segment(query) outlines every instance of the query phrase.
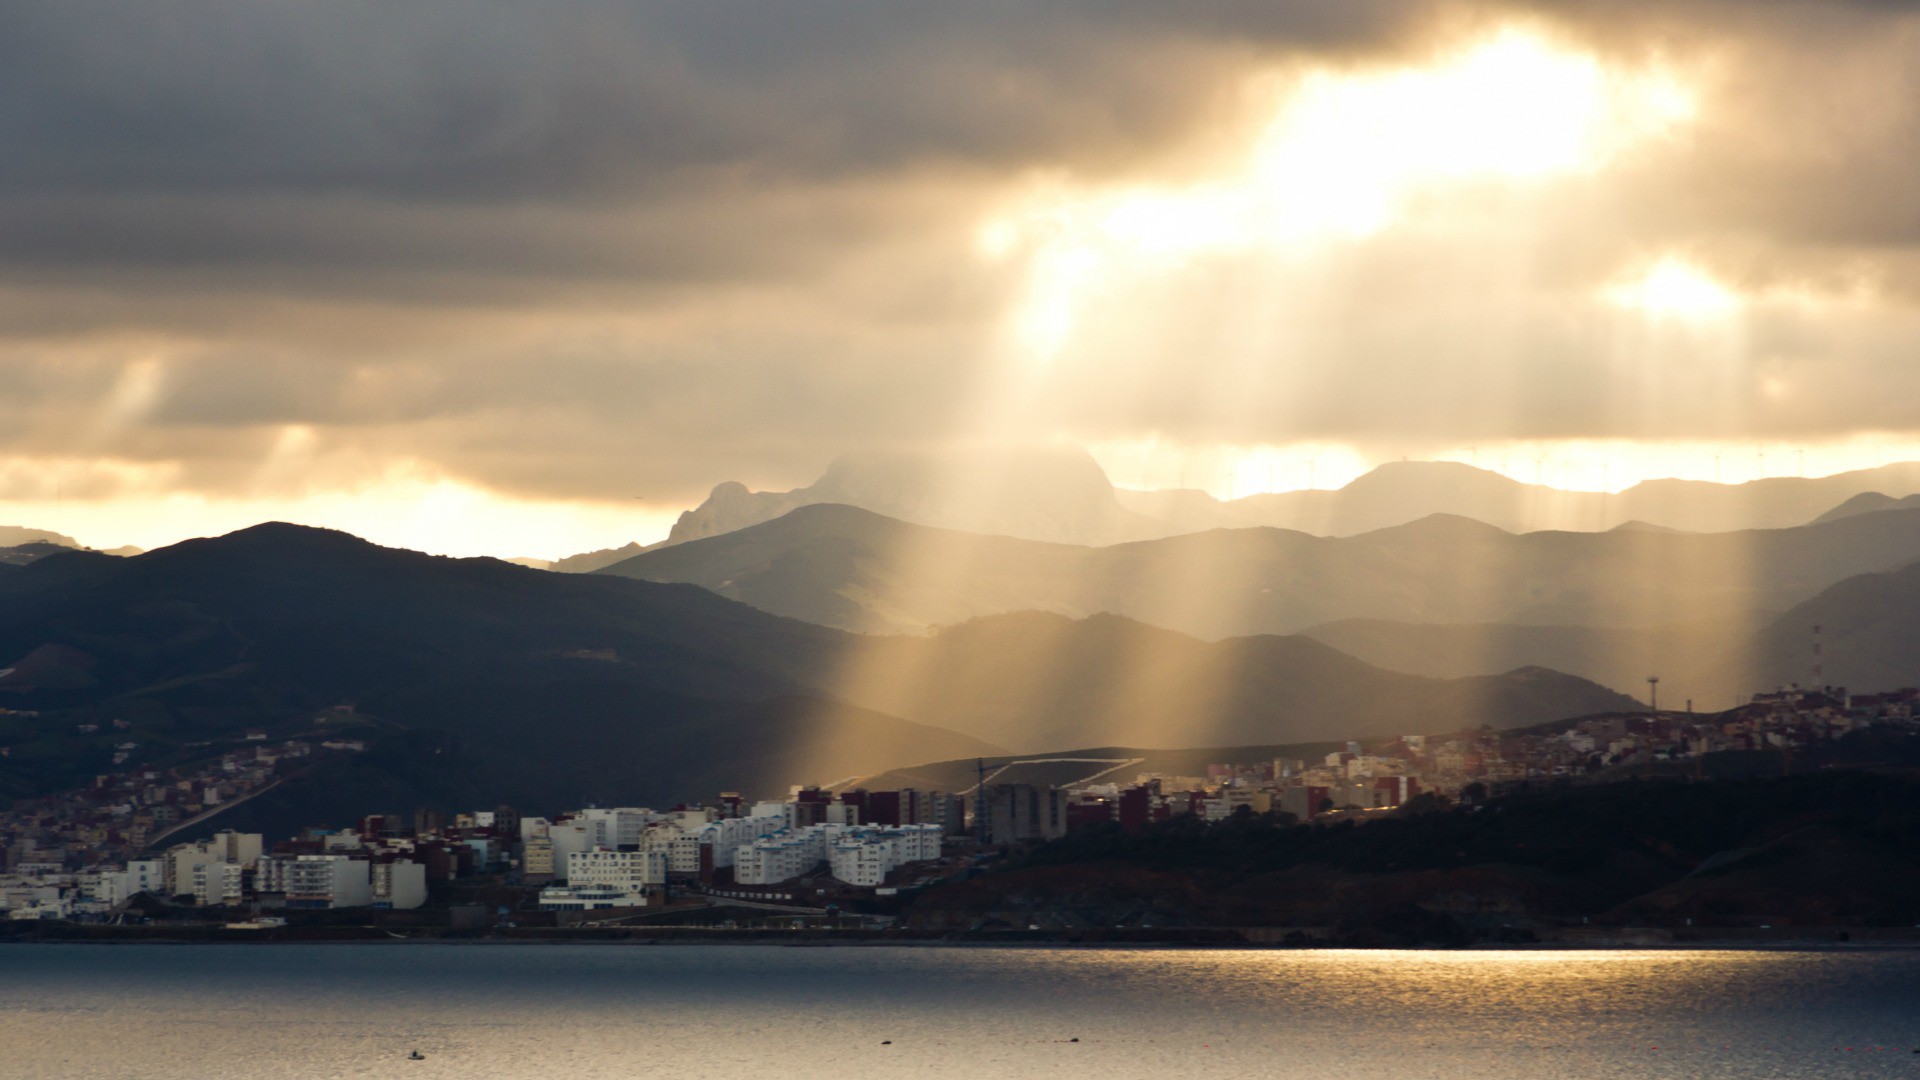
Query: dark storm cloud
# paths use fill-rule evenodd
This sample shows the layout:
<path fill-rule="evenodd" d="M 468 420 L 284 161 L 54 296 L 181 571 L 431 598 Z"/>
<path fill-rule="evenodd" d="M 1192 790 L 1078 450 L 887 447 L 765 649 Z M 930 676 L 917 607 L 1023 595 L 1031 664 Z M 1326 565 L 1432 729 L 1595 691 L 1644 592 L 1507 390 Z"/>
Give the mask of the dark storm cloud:
<path fill-rule="evenodd" d="M 598 193 L 613 196 L 686 170 L 746 167 L 778 173 L 839 174 L 939 156 L 980 163 L 1053 162 L 1091 146 L 1127 146 L 1164 135 L 1209 88 L 1178 60 L 1182 45 L 1281 40 L 1307 47 L 1372 40 L 1400 22 L 1408 5 L 1378 3 L 1236 4 L 1196 12 L 1147 3 L 900 5 L 880 2 L 773 5 L 727 1 L 695 4 L 364 4 L 11 5 L 0 17 L 0 126 L 10 147 L 0 180 L 15 189 L 344 191 L 429 197 Z"/>

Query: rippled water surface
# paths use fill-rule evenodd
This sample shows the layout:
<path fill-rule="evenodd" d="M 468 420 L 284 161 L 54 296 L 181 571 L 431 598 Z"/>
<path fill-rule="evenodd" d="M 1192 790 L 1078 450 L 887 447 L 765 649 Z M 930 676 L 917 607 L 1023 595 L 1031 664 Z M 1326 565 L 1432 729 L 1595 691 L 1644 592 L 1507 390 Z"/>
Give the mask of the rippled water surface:
<path fill-rule="evenodd" d="M 826 1076 L 1169 1078 L 1173 1076 L 1475 1078 L 1920 1076 L 1920 952 L 1337 952 L 394 944 L 305 946 L 0 946 L 0 1076 L 187 1078 L 337 1077 L 506 1078 Z"/>

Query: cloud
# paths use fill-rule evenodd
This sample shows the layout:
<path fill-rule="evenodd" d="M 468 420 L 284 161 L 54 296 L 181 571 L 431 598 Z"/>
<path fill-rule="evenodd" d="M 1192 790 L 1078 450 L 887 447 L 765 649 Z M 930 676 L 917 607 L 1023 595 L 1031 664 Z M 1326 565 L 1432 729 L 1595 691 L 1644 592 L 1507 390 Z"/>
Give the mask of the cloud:
<path fill-rule="evenodd" d="M 860 446 L 968 437 L 1007 387 L 1005 325 L 1030 287 L 1021 263 L 980 258 L 979 226 L 1035 189 L 1088 193 L 1205 184 L 1257 123 L 1257 90 L 1308 69 L 1357 73 L 1405 67 L 1518 18 L 1622 71 L 1661 62 L 1696 80 L 1700 114 L 1682 137 L 1641 146 L 1598 173 L 1446 194 L 1442 226 L 1396 229 L 1326 247 L 1307 264 L 1258 252 L 1214 255 L 1110 289 L 1061 363 L 1027 379 L 1029 435 L 1247 442 L 1603 438 L 1831 436 L 1920 426 L 1907 392 L 1920 282 L 1918 24 L 1905 5 L 1764 3 L 1475 5 L 1327 0 L 1306 3 L 754 4 L 372 4 L 8 5 L 0 14 L 0 457 L 115 461 L 203 497 L 238 498 L 344 486 L 403 461 L 518 498 L 692 500 L 718 479 L 801 484 L 837 453 Z M 1737 325 L 1718 337 L 1636 322 L 1598 297 L 1622 272 L 1662 255 L 1680 258 L 1744 298 Z M 293 430 L 308 432 L 295 468 L 282 459 Z"/>

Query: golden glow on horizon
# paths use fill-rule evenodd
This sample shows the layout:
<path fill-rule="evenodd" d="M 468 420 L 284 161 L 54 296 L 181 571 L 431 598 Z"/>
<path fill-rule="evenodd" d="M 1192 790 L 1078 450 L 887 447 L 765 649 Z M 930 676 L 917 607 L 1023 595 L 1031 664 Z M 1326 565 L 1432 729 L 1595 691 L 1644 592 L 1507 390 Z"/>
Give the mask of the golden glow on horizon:
<path fill-rule="evenodd" d="M 0 459 L 0 490 L 15 493 L 0 500 L 0 524 L 37 527 L 71 535 L 89 546 L 155 548 L 196 536 L 215 535 L 274 519 L 341 529 L 381 544 L 447 555 L 558 558 L 587 551 L 663 540 L 685 505 L 623 505 L 603 501 L 521 498 L 445 477 L 415 462 L 395 465 L 367 484 L 278 495 L 211 497 L 186 491 L 177 465 L 67 459 Z M 1920 436 L 1893 433 L 1822 442 L 1639 442 L 1628 440 L 1509 441 L 1408 453 L 1407 460 L 1456 462 L 1559 490 L 1618 492 L 1644 481 L 1669 478 L 1738 484 L 1765 477 L 1824 476 L 1920 459 Z M 1378 457 L 1357 446 L 1336 442 L 1253 445 L 1188 446 L 1162 439 L 1109 440 L 1087 446 L 1118 488 L 1140 491 L 1192 488 L 1226 501 L 1264 493 L 1337 489 L 1397 457 Z M 275 455 L 260 471 L 265 485 L 299 460 Z M 301 443 L 297 432 L 283 435 L 279 450 Z"/>
<path fill-rule="evenodd" d="M 19 493 L 0 500 L 0 523 L 45 529 L 74 537 L 85 545 L 106 549 L 129 545 L 152 549 L 193 537 L 217 535 L 272 520 L 344 530 L 379 544 L 453 556 L 529 557 L 555 559 L 587 551 L 663 540 L 683 507 L 518 497 L 441 475 L 419 462 L 397 462 L 366 483 L 330 489 L 213 497 L 184 490 L 177 465 L 78 460 L 0 459 L 0 490 Z M 290 428 L 258 475 L 263 492 L 298 469 L 303 449 L 301 433 Z"/>

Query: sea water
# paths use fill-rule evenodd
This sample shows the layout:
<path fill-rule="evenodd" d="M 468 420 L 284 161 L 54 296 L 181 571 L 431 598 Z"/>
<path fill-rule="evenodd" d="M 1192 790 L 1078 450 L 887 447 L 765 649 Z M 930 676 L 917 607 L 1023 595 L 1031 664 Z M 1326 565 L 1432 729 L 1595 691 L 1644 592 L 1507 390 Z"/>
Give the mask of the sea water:
<path fill-rule="evenodd" d="M 979 1077 L 1178 1078 L 1193 1076 L 1339 1078 L 1519 1078 L 1920 1076 L 1920 953 L 1899 951 L 1323 951 L 390 943 L 361 945 L 0 945 L 0 1077 L 228 1078 L 307 1077 L 512 1078 Z"/>

